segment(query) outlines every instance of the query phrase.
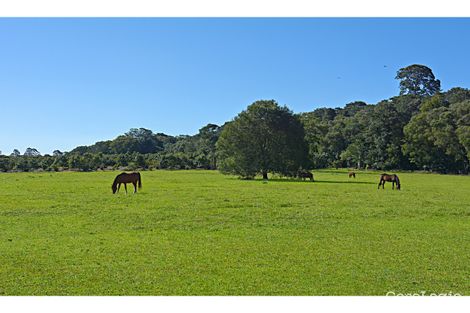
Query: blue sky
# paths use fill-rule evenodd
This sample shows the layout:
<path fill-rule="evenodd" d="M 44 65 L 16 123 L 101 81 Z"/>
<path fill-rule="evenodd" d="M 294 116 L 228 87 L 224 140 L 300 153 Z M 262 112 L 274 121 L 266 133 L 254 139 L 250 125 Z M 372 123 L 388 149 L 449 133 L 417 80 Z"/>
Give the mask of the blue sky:
<path fill-rule="evenodd" d="M 79 145 L 88 145 L 100 140 L 112 139 L 134 127 L 143 127 L 173 135 L 194 134 L 207 123 L 223 124 L 258 99 L 274 99 L 296 112 L 310 111 L 318 107 L 337 107 L 356 100 L 374 103 L 398 94 L 398 82 L 393 78 L 399 68 L 416 63 L 431 67 L 445 90 L 457 86 L 470 88 L 470 19 L 337 19 L 327 18 L 293 19 L 282 18 L 238 19 L 195 18 L 191 19 L 162 18 L 74 19 L 24 19 L 2 18 L 0 24 L 0 151 L 9 155 L 15 147 L 23 153 L 27 147 L 35 147 L 42 153 L 50 153 L 55 149 L 68 151 Z"/>

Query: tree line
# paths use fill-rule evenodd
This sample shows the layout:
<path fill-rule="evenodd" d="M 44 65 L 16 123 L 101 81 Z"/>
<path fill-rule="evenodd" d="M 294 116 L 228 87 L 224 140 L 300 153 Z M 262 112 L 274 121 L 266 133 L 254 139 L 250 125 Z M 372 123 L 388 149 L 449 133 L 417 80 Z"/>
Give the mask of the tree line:
<path fill-rule="evenodd" d="M 26 171 L 39 170 L 50 171 L 73 170 L 87 171 L 113 169 L 218 169 L 224 173 L 235 174 L 245 178 L 251 178 L 259 174 L 266 178 L 268 173 L 275 173 L 284 176 L 295 176 L 299 169 L 309 170 L 315 168 L 340 167 L 387 170 L 421 170 L 445 173 L 468 173 L 470 154 L 470 90 L 458 87 L 442 92 L 439 83 L 429 67 L 414 64 L 399 70 L 395 78 L 400 81 L 400 94 L 376 104 L 370 104 L 360 101 L 349 103 L 342 108 L 319 108 L 309 112 L 295 114 L 285 106 L 281 106 L 274 100 L 260 100 L 252 104 L 232 120 L 223 125 L 209 124 L 201 128 L 197 134 L 192 136 L 172 136 L 142 128 L 134 129 L 112 140 L 98 142 L 90 146 L 81 146 L 64 153 L 57 150 L 51 155 L 41 155 L 35 148 L 28 148 L 22 155 L 16 148 L 10 156 L 0 155 L 0 171 Z"/>
<path fill-rule="evenodd" d="M 23 155 L 16 148 L 10 156 L 0 155 L 0 171 L 30 171 L 34 170 L 53 171 L 73 170 L 80 171 L 108 170 L 119 169 L 127 170 L 148 169 L 216 169 L 215 145 L 221 128 L 214 124 L 208 124 L 199 130 L 199 133 L 193 136 L 172 136 L 161 133 L 156 134 L 145 128 L 134 129 L 112 140 L 98 142 L 90 146 L 79 146 L 69 152 L 54 151 L 52 155 L 41 155 L 35 148 L 28 148 Z"/>

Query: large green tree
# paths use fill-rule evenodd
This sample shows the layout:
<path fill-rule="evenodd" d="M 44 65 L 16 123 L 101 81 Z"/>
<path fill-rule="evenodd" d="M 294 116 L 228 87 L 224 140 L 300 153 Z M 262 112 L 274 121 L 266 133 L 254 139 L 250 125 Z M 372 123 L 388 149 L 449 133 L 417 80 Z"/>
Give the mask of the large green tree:
<path fill-rule="evenodd" d="M 294 115 L 287 107 L 281 107 L 273 100 L 263 100 L 255 102 L 242 112 L 232 121 L 226 124 L 217 143 L 218 161 L 218 167 L 224 173 L 236 174 L 245 178 L 249 178 L 261 173 L 264 179 L 268 178 L 268 172 L 284 175 L 292 175 L 300 168 L 309 168 L 308 155 L 308 149 L 304 139 L 304 129 L 298 117 Z"/>
<path fill-rule="evenodd" d="M 411 95 L 430 96 L 440 92 L 440 81 L 436 79 L 432 71 L 429 67 L 422 65 L 414 64 L 409 66 L 399 69 L 395 78 L 400 80 L 400 95 L 411 94 Z"/>

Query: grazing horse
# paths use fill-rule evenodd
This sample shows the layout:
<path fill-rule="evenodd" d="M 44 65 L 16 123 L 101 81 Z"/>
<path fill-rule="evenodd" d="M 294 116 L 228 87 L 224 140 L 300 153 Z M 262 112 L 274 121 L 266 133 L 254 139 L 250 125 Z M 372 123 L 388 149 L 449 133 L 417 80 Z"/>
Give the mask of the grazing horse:
<path fill-rule="evenodd" d="M 119 191 L 121 184 L 124 183 L 125 190 L 127 195 L 127 183 L 132 183 L 134 186 L 134 193 L 138 192 L 137 191 L 137 182 L 138 184 L 139 190 L 142 186 L 141 180 L 141 176 L 139 172 L 134 172 L 132 173 L 122 173 L 117 175 L 112 185 L 112 189 L 113 193 L 114 194 Z"/>
<path fill-rule="evenodd" d="M 304 181 L 307 177 L 308 178 L 312 181 L 314 181 L 314 179 L 313 174 L 309 171 L 303 170 L 299 170 L 297 174 L 298 177 L 303 179 Z"/>
<path fill-rule="evenodd" d="M 352 171 L 348 173 L 350 179 L 352 177 L 355 178 L 356 178 L 356 176 L 355 172 L 352 172 Z"/>
<path fill-rule="evenodd" d="M 381 174 L 380 181 L 378 185 L 378 190 L 382 184 L 383 190 L 385 182 L 392 182 L 392 188 L 393 190 L 396 183 L 397 189 L 398 190 L 400 190 L 401 184 L 400 186 L 400 181 L 397 175 L 395 174 L 391 175 L 385 173 Z"/>

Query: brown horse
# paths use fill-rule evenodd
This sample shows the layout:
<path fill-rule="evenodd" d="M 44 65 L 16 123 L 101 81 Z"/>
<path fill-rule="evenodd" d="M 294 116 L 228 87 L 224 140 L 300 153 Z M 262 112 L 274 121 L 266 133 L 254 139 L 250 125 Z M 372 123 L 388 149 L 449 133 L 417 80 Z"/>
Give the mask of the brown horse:
<path fill-rule="evenodd" d="M 138 192 L 137 191 L 137 182 L 138 184 L 139 190 L 142 186 L 141 180 L 141 176 L 139 172 L 135 172 L 131 173 L 122 173 L 117 175 L 112 185 L 112 189 L 113 193 L 114 194 L 119 191 L 121 184 L 123 183 L 125 187 L 126 195 L 127 193 L 127 183 L 132 183 L 134 186 L 134 193 Z"/>
<path fill-rule="evenodd" d="M 297 173 L 297 175 L 298 177 L 303 179 L 304 181 L 307 177 L 308 178 L 312 181 L 314 181 L 314 179 L 313 174 L 309 171 L 303 170 L 299 170 Z"/>
<path fill-rule="evenodd" d="M 396 183 L 397 189 L 398 190 L 400 190 L 401 184 L 400 186 L 400 181 L 397 175 L 395 174 L 391 175 L 385 173 L 381 174 L 380 181 L 378 185 L 378 190 L 382 184 L 383 190 L 385 182 L 392 182 L 392 188 L 393 190 Z"/>
<path fill-rule="evenodd" d="M 356 178 L 356 176 L 355 172 L 349 172 L 348 174 L 350 179 L 352 177 L 355 178 Z"/>

